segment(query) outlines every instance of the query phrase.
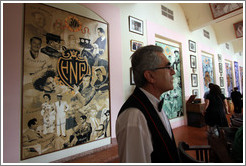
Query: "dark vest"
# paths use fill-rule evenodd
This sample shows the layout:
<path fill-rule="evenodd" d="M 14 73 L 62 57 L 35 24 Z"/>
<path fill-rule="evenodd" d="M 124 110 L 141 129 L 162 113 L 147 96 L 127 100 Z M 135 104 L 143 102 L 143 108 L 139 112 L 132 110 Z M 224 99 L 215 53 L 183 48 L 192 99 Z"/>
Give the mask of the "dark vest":
<path fill-rule="evenodd" d="M 162 122 L 153 106 L 149 100 L 143 92 L 138 88 L 136 88 L 133 93 L 124 104 L 121 109 L 118 115 L 118 116 L 128 108 L 133 107 L 138 109 L 142 112 L 145 117 L 147 121 L 148 126 L 151 133 L 152 139 L 153 151 L 151 154 L 151 162 L 154 163 L 176 163 L 180 162 L 174 137 L 172 132 L 172 139 L 171 139 Z"/>

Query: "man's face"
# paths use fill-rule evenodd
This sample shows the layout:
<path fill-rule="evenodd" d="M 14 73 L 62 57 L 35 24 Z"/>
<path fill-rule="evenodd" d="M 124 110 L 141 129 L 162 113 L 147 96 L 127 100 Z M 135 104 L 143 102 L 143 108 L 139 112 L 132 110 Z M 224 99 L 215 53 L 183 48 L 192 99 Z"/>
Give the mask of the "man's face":
<path fill-rule="evenodd" d="M 98 70 L 96 71 L 96 75 L 98 79 L 101 78 L 102 74 L 102 71 Z"/>
<path fill-rule="evenodd" d="M 45 21 L 44 16 L 38 13 L 37 12 L 34 16 L 34 21 L 36 25 L 37 25 L 41 28 L 43 28 L 45 25 Z"/>
<path fill-rule="evenodd" d="M 156 89 L 161 93 L 168 91 L 173 89 L 173 76 L 175 73 L 175 72 L 171 67 L 170 69 L 166 68 L 164 69 L 158 69 L 153 71 L 153 76 L 154 80 L 153 84 Z M 158 56 L 160 56 L 162 60 L 162 62 L 160 66 L 158 67 L 166 67 L 171 65 L 169 61 L 163 53 L 158 53 Z"/>
<path fill-rule="evenodd" d="M 31 51 L 38 52 L 40 50 L 41 46 L 41 41 L 37 39 L 33 39 L 31 43 Z"/>
<path fill-rule="evenodd" d="M 48 96 L 44 96 L 44 101 L 47 102 L 49 101 L 49 97 Z"/>
<path fill-rule="evenodd" d="M 50 41 L 50 46 L 56 50 L 60 50 L 61 47 L 60 42 L 54 41 Z"/>
<path fill-rule="evenodd" d="M 44 86 L 44 90 L 48 92 L 54 91 L 55 89 L 55 85 L 54 78 L 52 77 L 48 77 Z"/>

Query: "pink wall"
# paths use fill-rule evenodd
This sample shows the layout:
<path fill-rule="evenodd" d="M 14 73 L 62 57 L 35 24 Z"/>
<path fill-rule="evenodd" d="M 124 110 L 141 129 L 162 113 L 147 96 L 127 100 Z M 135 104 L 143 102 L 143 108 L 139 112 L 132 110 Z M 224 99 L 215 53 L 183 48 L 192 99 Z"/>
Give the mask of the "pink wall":
<path fill-rule="evenodd" d="M 21 119 L 21 95 L 22 63 L 23 19 L 23 4 L 4 4 L 3 7 L 3 74 L 3 143 L 3 163 L 18 163 L 20 160 L 20 141 Z M 120 23 L 120 13 L 119 9 L 108 4 L 82 4 L 93 11 L 97 11 L 97 13 L 109 23 L 109 44 L 110 66 L 110 86 L 111 108 L 112 137 L 115 137 L 115 123 L 118 112 L 123 102 L 123 83 L 122 79 L 121 36 L 119 33 L 121 28 Z"/>

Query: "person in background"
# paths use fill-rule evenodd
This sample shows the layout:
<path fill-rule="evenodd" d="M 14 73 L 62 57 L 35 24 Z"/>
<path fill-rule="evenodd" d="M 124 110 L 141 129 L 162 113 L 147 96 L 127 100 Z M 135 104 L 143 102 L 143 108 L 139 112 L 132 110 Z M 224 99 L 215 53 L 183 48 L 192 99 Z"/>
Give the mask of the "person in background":
<path fill-rule="evenodd" d="M 226 117 L 226 112 L 228 112 L 228 108 L 227 101 L 225 97 L 221 92 L 221 90 L 219 86 L 215 84 L 214 83 L 212 87 L 211 85 L 210 91 L 205 100 L 205 106 L 203 111 L 202 112 L 205 118 L 205 122 L 208 126 L 208 131 L 209 133 L 214 132 L 214 128 L 215 130 L 217 126 L 222 127 L 228 127 L 228 123 Z"/>
<path fill-rule="evenodd" d="M 120 162 L 127 162 L 134 163 L 132 162 L 161 163 L 175 163 L 180 162 L 174 137 L 170 123 L 162 107 L 162 103 L 160 101 L 161 94 L 173 89 L 173 76 L 175 73 L 169 61 L 164 55 L 161 47 L 152 45 L 148 45 L 140 48 L 133 53 L 131 60 L 136 87 L 133 93 L 124 104 L 121 108 L 116 121 L 116 136 L 119 148 L 119 154 Z"/>
<path fill-rule="evenodd" d="M 239 113 L 239 115 L 242 111 L 243 102 L 242 101 L 242 94 L 238 91 L 238 87 L 234 87 L 234 91 L 231 92 L 231 97 L 234 107 L 234 113 Z"/>

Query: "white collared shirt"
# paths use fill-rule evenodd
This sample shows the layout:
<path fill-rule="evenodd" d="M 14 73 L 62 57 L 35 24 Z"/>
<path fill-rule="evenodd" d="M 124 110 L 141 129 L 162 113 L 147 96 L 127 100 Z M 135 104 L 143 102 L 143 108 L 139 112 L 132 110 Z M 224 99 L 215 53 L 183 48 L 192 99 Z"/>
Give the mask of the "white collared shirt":
<path fill-rule="evenodd" d="M 135 108 L 129 108 L 120 114 L 121 115 L 117 118 L 116 125 L 116 136 L 119 148 L 119 154 L 120 162 L 134 163 L 136 162 L 140 163 L 143 162 L 150 163 L 151 161 L 151 154 L 153 150 L 151 135 L 151 133 L 148 127 L 146 119 L 142 112 L 139 109 Z M 172 136 L 171 131 L 171 127 L 167 118 L 163 110 L 160 113 L 158 110 L 158 106 L 159 100 L 151 94 L 141 88 L 140 89 L 147 97 L 153 105 L 170 136 L 171 137 Z"/>

